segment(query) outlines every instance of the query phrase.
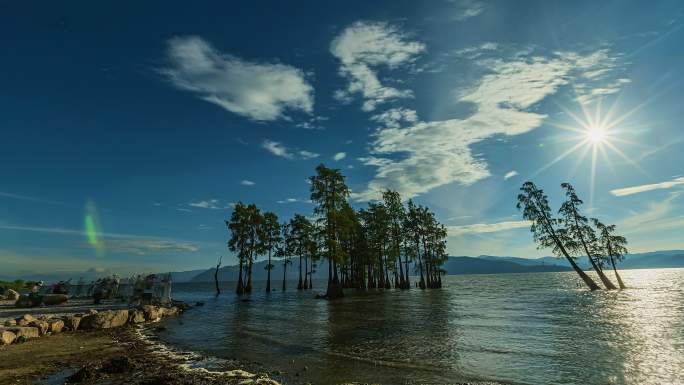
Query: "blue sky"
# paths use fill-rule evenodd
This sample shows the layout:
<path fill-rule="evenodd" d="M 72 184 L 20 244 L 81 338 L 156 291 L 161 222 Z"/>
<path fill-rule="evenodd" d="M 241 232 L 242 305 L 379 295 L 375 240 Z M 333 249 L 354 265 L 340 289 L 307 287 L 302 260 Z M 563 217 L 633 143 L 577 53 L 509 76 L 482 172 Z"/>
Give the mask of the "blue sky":
<path fill-rule="evenodd" d="M 208 267 L 223 253 L 228 234 L 223 222 L 235 201 L 253 202 L 284 217 L 312 211 L 306 179 L 320 162 L 343 170 L 358 206 L 390 187 L 431 207 L 449 228 L 449 252 L 453 255 L 493 254 L 532 257 L 551 254 L 536 248 L 514 204 L 518 187 L 530 178 L 549 193 L 554 209 L 561 205 L 560 182 L 571 181 L 585 200 L 588 213 L 615 224 L 628 236 L 632 251 L 684 248 L 684 150 L 681 101 L 684 96 L 684 5 L 678 1 L 631 2 L 453 1 L 331 2 L 273 2 L 190 4 L 177 2 L 109 3 L 76 2 L 16 3 L 4 6 L 0 21 L 3 56 L 0 67 L 0 260 L 3 274 L 104 269 L 120 272 L 178 270 Z M 98 229 L 97 241 L 86 238 L 87 226 Z"/>

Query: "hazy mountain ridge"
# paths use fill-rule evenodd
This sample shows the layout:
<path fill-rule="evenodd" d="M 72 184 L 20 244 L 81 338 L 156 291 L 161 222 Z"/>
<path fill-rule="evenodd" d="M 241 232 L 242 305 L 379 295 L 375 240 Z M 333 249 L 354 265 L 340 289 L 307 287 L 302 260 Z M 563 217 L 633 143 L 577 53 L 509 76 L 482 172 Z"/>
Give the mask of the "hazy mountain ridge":
<path fill-rule="evenodd" d="M 461 256 L 450 256 L 444 267 L 448 275 L 479 274 L 523 273 L 538 272 L 559 272 L 572 270 L 569 264 L 564 258 L 547 256 L 539 258 L 525 258 L 509 256 L 490 256 L 482 255 L 477 257 Z M 642 253 L 629 254 L 619 266 L 620 269 L 655 268 L 671 268 L 684 267 L 684 250 L 667 250 Z M 237 279 L 238 266 L 225 266 L 219 270 L 219 281 L 233 281 Z M 253 267 L 253 280 L 266 280 L 266 261 L 257 261 Z M 214 269 L 210 269 L 194 277 L 189 281 L 196 282 L 209 282 L 214 280 Z M 293 264 L 287 267 L 287 280 L 298 279 L 298 267 L 297 260 L 293 259 Z M 280 260 L 274 262 L 275 266 L 271 278 L 277 281 L 282 279 L 283 272 Z M 327 277 L 327 268 L 324 263 L 313 276 L 322 279 Z M 583 268 L 589 270 L 589 263 L 585 257 L 578 257 L 578 264 Z"/>
<path fill-rule="evenodd" d="M 625 256 L 625 260 L 619 263 L 618 268 L 623 269 L 656 268 L 675 268 L 684 267 L 684 250 L 665 250 L 659 251 L 629 254 Z M 539 258 L 524 258 L 508 256 L 490 256 L 482 255 L 477 258 L 493 261 L 507 261 L 530 266 L 538 266 L 555 265 L 559 266 L 570 267 L 570 265 L 565 258 L 547 256 Z M 585 255 L 577 258 L 578 264 L 584 269 L 592 269 Z"/>
<path fill-rule="evenodd" d="M 473 274 L 490 274 L 566 271 L 572 270 L 565 258 L 547 256 L 538 258 L 525 258 L 510 256 L 495 256 L 481 255 L 477 257 L 459 256 L 451 256 L 444 266 L 448 275 Z M 677 268 L 684 267 L 684 250 L 665 250 L 652 252 L 628 254 L 625 261 L 619 264 L 619 269 L 658 268 Z M 72 283 L 76 283 L 81 276 L 86 282 L 113 274 L 109 269 L 94 269 L 78 272 L 28 273 L 18 276 L 0 276 L 0 279 L 10 281 L 19 278 L 27 280 L 42 280 L 49 283 L 72 278 Z M 214 278 L 214 268 L 171 272 L 173 282 L 211 282 Z M 223 266 L 219 272 L 219 281 L 233 281 L 237 276 L 238 266 Z M 266 280 L 266 260 L 255 262 L 253 269 L 253 276 L 255 280 Z M 272 277 L 276 282 L 282 280 L 283 272 L 283 266 L 281 260 L 274 260 L 275 267 L 272 272 Z M 295 257 L 287 270 L 287 277 L 289 281 L 298 278 L 298 261 Z M 322 263 L 313 278 L 327 279 L 327 264 Z M 589 264 L 585 257 L 578 257 L 578 264 L 584 269 L 589 270 Z"/>

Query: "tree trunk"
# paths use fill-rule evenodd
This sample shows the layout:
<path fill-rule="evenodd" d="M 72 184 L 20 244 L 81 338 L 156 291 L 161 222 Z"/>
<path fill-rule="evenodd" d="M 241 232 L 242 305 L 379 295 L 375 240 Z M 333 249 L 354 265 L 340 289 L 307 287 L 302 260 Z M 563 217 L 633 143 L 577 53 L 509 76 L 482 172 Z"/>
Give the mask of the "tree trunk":
<path fill-rule="evenodd" d="M 221 260 L 219 260 L 218 264 L 217 264 L 214 276 L 215 286 L 216 290 L 216 294 L 217 296 L 221 294 L 220 287 L 219 288 L 218 274 L 221 263 Z"/>
<path fill-rule="evenodd" d="M 302 256 L 300 253 L 299 258 L 299 276 L 298 285 L 297 289 L 299 290 L 302 290 L 303 288 L 302 275 Z"/>
<path fill-rule="evenodd" d="M 590 289 L 591 290 L 599 290 L 600 288 L 575 262 L 569 255 L 565 249 L 562 243 L 557 237 L 552 225 L 548 217 L 543 213 L 544 224 L 547 231 L 552 237 L 554 241 L 573 268 L 576 272 Z M 541 207 L 541 206 L 537 200 L 537 207 Z"/>
<path fill-rule="evenodd" d="M 309 287 L 308 286 L 308 259 L 306 256 L 305 259 L 304 257 L 305 265 L 304 272 L 305 270 L 304 279 L 304 287 L 303 287 L 306 291 Z"/>
<path fill-rule="evenodd" d="M 342 288 L 339 279 L 337 268 L 337 263 L 333 261 L 331 265 L 333 273 L 333 278 L 328 288 L 326 295 L 327 299 L 333 299 L 340 298 L 344 296 Z"/>
<path fill-rule="evenodd" d="M 286 275 L 287 263 L 284 263 L 283 266 L 283 278 L 282 287 L 282 291 L 285 291 L 286 289 Z"/>
<path fill-rule="evenodd" d="M 239 270 L 238 281 L 236 291 L 237 294 L 242 294 L 244 293 L 243 274 L 243 262 L 241 259 L 239 265 Z"/>
<path fill-rule="evenodd" d="M 613 256 L 610 256 L 612 266 L 617 280 L 619 285 L 620 289 L 626 289 L 626 287 L 617 271 Z"/>
<path fill-rule="evenodd" d="M 586 254 L 593 268 L 599 276 L 599 277 L 608 290 L 613 290 L 618 288 L 606 277 L 601 268 L 597 265 L 588 249 L 588 248 L 582 236 L 580 236 L 580 239 Z"/>
<path fill-rule="evenodd" d="M 266 292 L 269 293 L 271 292 L 271 249 L 269 248 L 268 262 L 267 281 Z"/>
<path fill-rule="evenodd" d="M 252 272 L 253 262 L 253 258 L 250 258 L 247 271 L 248 275 L 247 284 L 245 288 L 245 292 L 247 293 L 251 293 L 252 289 Z"/>
<path fill-rule="evenodd" d="M 405 275 L 406 273 L 405 282 L 405 287 L 406 289 L 410 289 L 409 269 L 409 267 L 408 254 L 405 257 Z"/>

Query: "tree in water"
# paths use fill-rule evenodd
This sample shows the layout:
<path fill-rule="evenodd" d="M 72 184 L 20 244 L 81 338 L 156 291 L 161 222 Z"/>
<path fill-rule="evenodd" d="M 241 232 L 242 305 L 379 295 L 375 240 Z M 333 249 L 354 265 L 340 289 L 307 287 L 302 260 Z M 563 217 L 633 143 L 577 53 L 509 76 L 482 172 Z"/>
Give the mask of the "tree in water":
<path fill-rule="evenodd" d="M 281 227 L 276 214 L 272 212 L 266 212 L 263 216 L 263 243 L 268 252 L 268 263 L 266 267 L 267 273 L 267 281 L 266 292 L 271 293 L 271 271 L 274 266 L 271 262 L 272 253 L 276 247 L 282 240 L 281 233 Z"/>
<path fill-rule="evenodd" d="M 405 237 L 405 252 L 407 256 L 411 258 L 414 263 L 415 268 L 419 271 L 420 275 L 419 287 L 422 289 L 426 289 L 426 283 L 423 268 L 421 252 L 421 238 L 422 234 L 421 225 L 421 210 L 419 206 L 415 205 L 413 201 L 409 198 L 408 205 L 407 214 L 403 225 L 403 229 Z M 408 276 L 408 271 L 406 273 Z"/>
<path fill-rule="evenodd" d="M 248 249 L 249 247 L 247 270 L 247 281 L 244 292 L 248 293 L 252 293 L 252 270 L 254 262 L 259 255 L 265 254 L 266 250 L 264 239 L 265 239 L 264 230 L 264 219 L 258 207 L 254 204 L 251 204 L 246 207 L 246 214 L 244 218 L 248 231 Z"/>
<path fill-rule="evenodd" d="M 292 252 L 299 257 L 299 276 L 297 289 L 300 290 L 305 289 L 306 283 L 306 271 L 303 275 L 302 268 L 302 259 L 306 259 L 310 245 L 309 242 L 312 235 L 312 224 L 306 217 L 300 214 L 295 214 L 290 223 L 290 242 L 292 246 Z"/>
<path fill-rule="evenodd" d="M 520 190 L 521 192 L 518 196 L 517 208 L 523 212 L 523 218 L 532 222 L 530 229 L 539 248 L 543 248 L 550 247 L 557 255 L 561 255 L 565 257 L 573 268 L 590 290 L 596 290 L 601 288 L 577 265 L 574 257 L 569 254 L 564 245 L 564 240 L 568 238 L 567 230 L 558 226 L 563 222 L 552 217 L 547 197 L 541 189 L 537 188 L 533 182 L 528 181 L 523 184 Z"/>
<path fill-rule="evenodd" d="M 392 261 L 398 261 L 398 270 L 399 276 L 395 285 L 402 289 L 408 289 L 407 276 L 404 275 L 404 267 L 401 258 L 402 245 L 404 238 L 403 230 L 402 226 L 406 219 L 406 211 L 402 203 L 400 194 L 397 191 L 387 190 L 383 193 L 383 199 L 389 221 L 389 235 L 390 239 L 388 252 Z M 395 274 L 397 270 L 395 266 Z"/>
<path fill-rule="evenodd" d="M 243 275 L 250 253 L 249 238 L 250 230 L 246 220 L 247 216 L 247 207 L 242 202 L 238 202 L 235 206 L 231 216 L 230 220 L 225 222 L 231 234 L 228 244 L 229 250 L 237 254 L 239 264 L 239 268 L 236 291 L 237 294 L 243 294 L 245 291 L 245 283 Z"/>
<path fill-rule="evenodd" d="M 620 288 L 621 289 L 625 289 L 626 287 L 619 274 L 616 268 L 616 261 L 621 261 L 624 259 L 624 255 L 628 252 L 626 247 L 627 241 L 624 236 L 614 235 L 616 227 L 615 225 L 606 225 L 602 223 L 597 219 L 593 217 L 592 221 L 598 232 L 598 242 L 602 252 L 601 254 L 610 261 Z"/>
<path fill-rule="evenodd" d="M 564 223 L 568 236 L 565 240 L 565 247 L 567 251 L 580 253 L 584 252 L 587 256 L 592 266 L 607 289 L 611 290 L 617 288 L 602 271 L 598 256 L 594 254 L 596 238 L 593 230 L 589 224 L 588 218 L 582 215 L 578 208 L 584 203 L 577 195 L 575 190 L 571 184 L 566 182 L 560 185 L 566 192 L 566 200 L 561 206 L 559 213 L 563 218 Z"/>
<path fill-rule="evenodd" d="M 289 223 L 285 223 L 281 225 L 282 236 L 276 247 L 276 256 L 282 259 L 283 266 L 283 270 L 282 291 L 286 291 L 286 284 L 287 276 L 286 274 L 288 265 L 291 264 L 291 258 L 293 247 L 293 241 Z"/>
<path fill-rule="evenodd" d="M 338 265 L 344 260 L 344 253 L 339 244 L 339 213 L 345 204 L 350 193 L 340 170 L 328 168 L 321 164 L 316 169 L 316 174 L 310 178 L 311 201 L 315 204 L 314 213 L 319 216 L 322 224 L 324 245 L 324 254 L 328 261 L 328 285 L 326 295 L 328 299 L 338 298 L 344 296 L 338 273 Z"/>
<path fill-rule="evenodd" d="M 217 262 L 217 263 L 214 274 L 215 287 L 216 291 L 216 296 L 220 295 L 221 293 L 219 285 L 218 274 L 222 261 L 222 256 L 220 256 Z"/>

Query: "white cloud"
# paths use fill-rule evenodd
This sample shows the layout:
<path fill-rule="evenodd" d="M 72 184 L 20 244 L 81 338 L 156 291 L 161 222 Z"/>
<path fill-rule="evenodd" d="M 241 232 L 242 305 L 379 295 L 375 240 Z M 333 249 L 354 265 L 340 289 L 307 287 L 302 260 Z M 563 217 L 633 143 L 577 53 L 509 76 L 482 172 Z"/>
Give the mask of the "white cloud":
<path fill-rule="evenodd" d="M 311 203 L 311 201 L 306 199 L 292 198 L 288 198 L 286 199 L 277 201 L 278 204 L 297 203 Z"/>
<path fill-rule="evenodd" d="M 412 197 L 429 191 L 437 187 L 456 182 L 466 186 L 490 176 L 486 161 L 482 157 L 472 153 L 470 146 L 497 135 L 519 135 L 530 131 L 541 125 L 546 115 L 529 110 L 530 108 L 588 70 L 600 68 L 601 63 L 585 59 L 592 56 L 556 54 L 549 57 L 538 56 L 514 57 L 508 60 L 498 59 L 480 60 L 479 64 L 488 70 L 476 86 L 456 92 L 458 102 L 466 102 L 475 105 L 474 113 L 466 118 L 435 121 L 418 121 L 406 127 L 380 127 L 375 133 L 370 156 L 361 159 L 365 165 L 377 167 L 375 176 L 369 183 L 366 190 L 352 195 L 357 200 L 371 200 L 377 198 L 380 192 L 388 188 L 399 191 L 405 197 Z"/>
<path fill-rule="evenodd" d="M 299 155 L 300 155 L 302 159 L 312 159 L 316 158 L 320 156 L 320 154 L 304 150 L 300 150 L 302 151 L 299 151 Z"/>
<path fill-rule="evenodd" d="M 684 193 L 683 191 L 672 192 L 666 199 L 647 202 L 644 209 L 640 211 L 631 211 L 629 216 L 623 219 L 617 223 L 617 230 L 627 235 L 640 235 L 649 234 L 655 232 L 661 232 L 666 230 L 679 229 L 684 226 L 684 216 L 676 215 L 679 210 L 679 206 L 676 202 Z"/>
<path fill-rule="evenodd" d="M 504 175 L 504 180 L 507 180 L 519 174 L 518 173 L 518 172 L 514 170 L 513 170 L 511 171 L 510 171 Z"/>
<path fill-rule="evenodd" d="M 195 36 L 171 38 L 168 43 L 168 54 L 169 66 L 160 70 L 176 87 L 196 93 L 202 99 L 220 106 L 232 112 L 257 121 L 270 121 L 286 118 L 285 111 L 290 110 L 311 113 L 313 109 L 314 97 L 313 87 L 306 80 L 304 72 L 291 66 L 280 64 L 252 62 L 218 51 L 202 38 Z"/>
<path fill-rule="evenodd" d="M 403 108 L 391 108 L 381 113 L 371 116 L 371 120 L 380 124 L 386 128 L 398 128 L 404 123 L 413 124 L 418 121 L 417 115 L 415 110 Z"/>
<path fill-rule="evenodd" d="M 680 185 L 684 185 L 684 177 L 680 177 L 667 181 L 658 183 L 635 186 L 611 190 L 610 192 L 615 196 L 623 196 L 635 194 L 654 190 L 663 189 L 669 189 Z"/>
<path fill-rule="evenodd" d="M 132 234 L 96 232 L 95 234 L 98 239 L 103 239 L 105 244 L 105 249 L 111 251 L 130 251 L 134 249 L 139 251 L 143 250 L 152 251 L 196 251 L 200 249 L 193 241 L 185 241 L 152 236 Z M 85 238 L 94 234 L 88 234 L 83 230 L 54 227 L 25 226 L 21 225 L 4 224 L 0 226 L 0 230 L 23 231 L 43 233 L 70 236 L 75 236 Z M 141 252 L 135 252 L 137 255 Z M 129 250 L 123 249 L 129 248 Z"/>
<path fill-rule="evenodd" d="M 217 199 L 212 199 L 208 200 L 204 200 L 196 202 L 192 202 L 188 204 L 189 206 L 198 208 L 213 209 L 220 209 L 219 204 L 218 206 L 219 202 Z"/>
<path fill-rule="evenodd" d="M 320 154 L 306 150 L 298 150 L 295 156 L 295 152 L 286 146 L 279 142 L 266 139 L 262 143 L 261 147 L 265 149 L 274 155 L 287 159 L 291 160 L 297 158 L 307 160 L 316 158 L 320 156 Z"/>
<path fill-rule="evenodd" d="M 396 27 L 383 22 L 356 22 L 347 28 L 332 41 L 330 49 L 333 55 L 341 62 L 340 73 L 349 80 L 346 90 L 339 90 L 335 92 L 335 98 L 344 103 L 350 102 L 353 94 L 360 93 L 364 99 L 362 110 L 371 111 L 375 109 L 377 105 L 393 99 L 408 98 L 413 96 L 412 90 L 402 90 L 380 83 L 377 72 L 378 67 L 394 69 L 414 62 L 425 49 L 424 43 L 410 41 L 406 35 Z"/>
<path fill-rule="evenodd" d="M 505 222 L 491 223 L 484 223 L 456 226 L 447 226 L 447 229 L 449 236 L 458 236 L 468 234 L 490 233 L 495 232 L 506 231 L 508 230 L 529 227 L 531 223 L 528 221 L 503 221 Z"/>
<path fill-rule="evenodd" d="M 458 0 L 457 3 L 457 13 L 454 18 L 455 20 L 460 21 L 464 21 L 470 18 L 478 16 L 484 12 L 486 7 L 485 3 L 481 1 L 475 0 Z"/>
<path fill-rule="evenodd" d="M 252 181 L 248 180 L 243 180 L 239 183 L 243 186 L 254 186 L 256 183 Z"/>
<path fill-rule="evenodd" d="M 337 152 L 333 157 L 333 158 L 335 161 L 339 161 L 345 159 L 346 157 L 346 153 L 344 152 Z"/>
<path fill-rule="evenodd" d="M 557 55 L 571 62 L 575 63 L 581 70 L 573 85 L 577 96 L 576 100 L 582 104 L 586 104 L 601 97 L 619 92 L 623 86 L 631 82 L 628 78 L 614 77 L 615 72 L 624 71 L 621 65 L 622 61 L 622 55 L 613 54 L 607 49 L 601 49 L 589 55 L 582 56 L 572 52 L 558 52 Z"/>
<path fill-rule="evenodd" d="M 274 155 L 288 159 L 292 159 L 294 156 L 289 150 L 288 148 L 283 145 L 279 142 L 274 141 L 266 139 L 262 143 L 262 148 L 263 148 L 270 152 Z"/>
<path fill-rule="evenodd" d="M 106 250 L 117 253 L 124 253 L 129 254 L 144 255 L 152 253 L 156 254 L 190 252 L 195 252 L 199 250 L 199 247 L 193 243 L 164 240 L 142 239 L 117 239 L 104 241 Z"/>

